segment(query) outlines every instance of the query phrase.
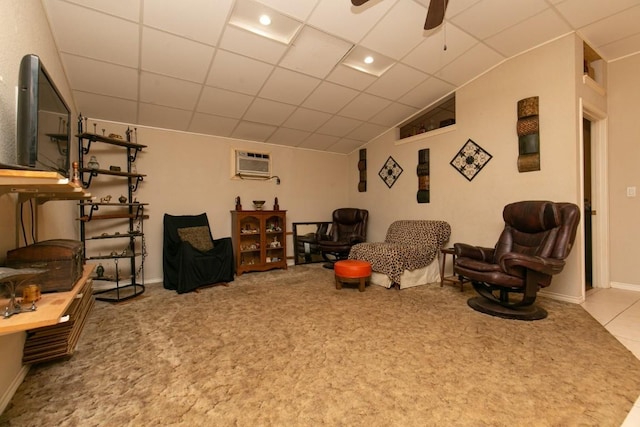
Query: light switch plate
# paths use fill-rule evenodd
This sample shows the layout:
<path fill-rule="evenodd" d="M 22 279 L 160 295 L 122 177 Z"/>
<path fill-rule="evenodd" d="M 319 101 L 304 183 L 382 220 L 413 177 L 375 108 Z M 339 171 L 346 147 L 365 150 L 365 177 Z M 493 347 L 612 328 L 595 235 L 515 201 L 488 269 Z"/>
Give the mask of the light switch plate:
<path fill-rule="evenodd" d="M 634 186 L 630 186 L 632 187 L 627 187 L 627 192 L 626 190 L 627 197 L 636 197 L 636 187 Z"/>

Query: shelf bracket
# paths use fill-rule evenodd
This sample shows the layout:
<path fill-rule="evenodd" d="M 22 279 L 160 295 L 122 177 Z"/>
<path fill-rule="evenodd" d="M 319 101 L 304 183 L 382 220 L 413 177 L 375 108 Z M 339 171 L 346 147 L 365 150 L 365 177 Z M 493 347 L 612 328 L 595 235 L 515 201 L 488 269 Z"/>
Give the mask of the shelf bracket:
<path fill-rule="evenodd" d="M 134 152 L 132 156 L 130 153 L 129 158 L 130 162 L 133 163 L 135 162 L 138 154 L 142 149 L 140 148 L 133 148 Z"/>
<path fill-rule="evenodd" d="M 88 154 L 90 150 L 91 144 L 94 140 L 93 138 L 89 138 L 88 141 L 86 149 L 83 145 L 82 150 L 83 154 Z"/>
<path fill-rule="evenodd" d="M 92 204 L 88 215 L 88 220 L 86 221 L 91 221 L 92 219 L 93 213 L 99 209 L 99 207 L 98 205 Z"/>
<path fill-rule="evenodd" d="M 136 192 L 138 188 L 139 183 L 142 181 L 143 181 L 143 176 L 137 176 L 136 179 L 135 183 L 130 185 L 131 190 L 132 192 Z"/>
<path fill-rule="evenodd" d="M 82 182 L 83 187 L 85 188 L 89 188 L 91 184 L 93 177 L 97 176 L 99 172 L 95 171 L 91 171 L 89 174 L 89 180 L 85 182 L 84 179 L 84 172 L 82 172 L 83 177 Z"/>

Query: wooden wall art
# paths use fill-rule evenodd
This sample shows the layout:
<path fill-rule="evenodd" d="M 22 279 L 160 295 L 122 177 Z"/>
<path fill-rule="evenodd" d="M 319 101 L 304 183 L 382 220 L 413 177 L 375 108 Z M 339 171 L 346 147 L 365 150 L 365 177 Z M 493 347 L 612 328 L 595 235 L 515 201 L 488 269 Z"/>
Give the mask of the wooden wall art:
<path fill-rule="evenodd" d="M 416 170 L 418 178 L 418 182 L 417 203 L 430 203 L 430 188 L 429 165 L 429 149 L 422 149 L 418 151 L 418 165 Z"/>
<path fill-rule="evenodd" d="M 493 156 L 487 152 L 473 141 L 474 140 L 469 139 L 449 163 L 469 181 L 471 181 L 490 160 Z"/>
<path fill-rule="evenodd" d="M 403 171 L 399 164 L 390 156 L 382 167 L 379 173 L 380 178 L 384 181 L 388 188 L 392 187 Z"/>
<path fill-rule="evenodd" d="M 518 164 L 518 172 L 540 171 L 540 152 L 539 129 L 539 97 L 537 96 L 523 99 L 517 102 L 517 108 L 518 118 L 517 125 L 518 145 L 519 149 Z"/>
<path fill-rule="evenodd" d="M 359 149 L 359 160 L 358 165 L 359 175 L 358 192 L 366 192 L 367 187 L 366 160 L 366 149 Z"/>

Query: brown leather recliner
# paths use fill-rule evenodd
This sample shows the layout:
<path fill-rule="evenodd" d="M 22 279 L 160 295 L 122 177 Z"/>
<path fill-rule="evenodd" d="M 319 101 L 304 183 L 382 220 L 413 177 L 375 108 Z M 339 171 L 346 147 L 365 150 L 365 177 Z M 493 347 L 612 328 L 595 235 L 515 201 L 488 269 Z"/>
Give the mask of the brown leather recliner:
<path fill-rule="evenodd" d="M 576 204 L 568 203 L 556 203 L 548 201 L 523 201 L 506 205 L 503 211 L 505 227 L 495 247 L 489 248 L 477 247 L 461 243 L 454 244 L 456 255 L 455 273 L 469 279 L 480 296 L 468 300 L 469 306 L 478 311 L 500 317 L 524 320 L 534 320 L 546 318 L 548 312 L 534 304 L 538 290 L 550 285 L 552 276 L 561 272 L 574 243 L 581 212 Z"/>
<path fill-rule="evenodd" d="M 318 244 L 323 257 L 327 262 L 324 266 L 328 268 L 333 268 L 333 264 L 337 261 L 347 258 L 353 245 L 366 241 L 366 233 L 368 217 L 368 211 L 363 209 L 351 208 L 341 208 L 333 211 L 332 218 L 332 224 L 330 229 L 328 235 L 321 237 Z"/>

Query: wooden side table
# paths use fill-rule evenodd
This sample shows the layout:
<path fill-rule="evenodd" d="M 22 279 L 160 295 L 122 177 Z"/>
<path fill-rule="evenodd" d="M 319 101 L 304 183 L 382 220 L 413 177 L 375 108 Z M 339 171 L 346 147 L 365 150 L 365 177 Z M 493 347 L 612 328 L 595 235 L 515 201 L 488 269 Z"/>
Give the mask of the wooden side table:
<path fill-rule="evenodd" d="M 446 282 L 460 286 L 460 291 L 463 292 L 463 284 L 470 281 L 461 276 L 455 275 L 455 269 L 456 257 L 454 248 L 442 248 L 441 251 L 442 255 L 441 274 L 441 288 Z M 453 261 L 452 275 L 448 276 L 445 276 L 445 268 L 447 255 L 452 255 Z"/>

